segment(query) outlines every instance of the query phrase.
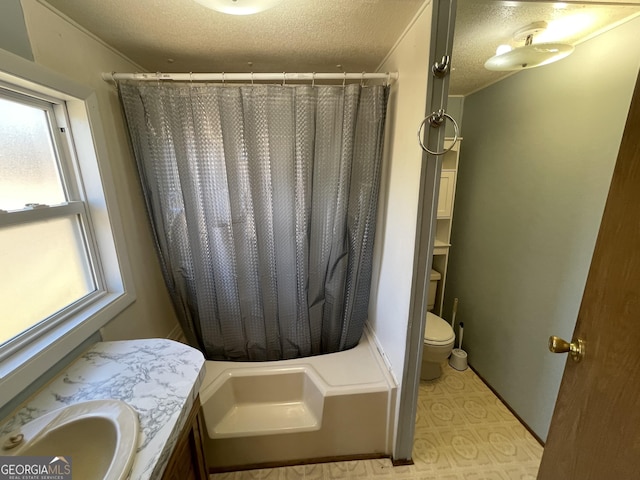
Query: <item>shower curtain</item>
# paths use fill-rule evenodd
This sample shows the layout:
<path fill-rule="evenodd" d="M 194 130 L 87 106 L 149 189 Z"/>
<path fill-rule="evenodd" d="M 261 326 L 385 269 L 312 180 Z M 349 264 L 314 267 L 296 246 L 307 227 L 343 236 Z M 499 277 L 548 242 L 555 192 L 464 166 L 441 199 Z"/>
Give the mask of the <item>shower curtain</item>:
<path fill-rule="evenodd" d="M 120 81 L 119 89 L 166 284 L 188 340 L 210 359 L 262 361 L 294 358 L 338 351 L 356 346 L 362 334 L 368 307 L 382 144 L 388 92 L 387 86 L 229 85 L 198 83 Z"/>

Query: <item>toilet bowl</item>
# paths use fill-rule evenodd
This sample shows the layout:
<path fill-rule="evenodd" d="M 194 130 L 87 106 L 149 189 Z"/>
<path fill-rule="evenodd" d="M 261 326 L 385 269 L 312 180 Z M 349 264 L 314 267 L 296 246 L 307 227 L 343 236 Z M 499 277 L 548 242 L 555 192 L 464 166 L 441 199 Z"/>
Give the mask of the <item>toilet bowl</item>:
<path fill-rule="evenodd" d="M 454 345 L 455 337 L 453 329 L 445 320 L 434 314 L 428 312 L 427 315 L 423 349 L 423 355 L 421 369 L 421 380 L 433 380 L 438 378 L 442 375 L 441 365 L 450 355 Z"/>

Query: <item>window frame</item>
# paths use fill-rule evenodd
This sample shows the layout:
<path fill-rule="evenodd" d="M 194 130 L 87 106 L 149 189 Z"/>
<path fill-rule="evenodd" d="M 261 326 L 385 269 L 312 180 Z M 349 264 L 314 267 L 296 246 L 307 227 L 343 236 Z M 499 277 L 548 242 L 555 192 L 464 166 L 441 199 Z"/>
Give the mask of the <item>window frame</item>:
<path fill-rule="evenodd" d="M 59 150 L 59 163 L 63 165 L 61 176 L 72 180 L 63 182 L 70 201 L 54 206 L 18 210 L 0 214 L 0 225 L 16 224 L 72 214 L 80 215 L 89 260 L 92 264 L 96 291 L 73 304 L 65 315 L 43 323 L 0 347 L 0 407 L 5 405 L 67 354 L 91 336 L 136 300 L 133 283 L 110 165 L 106 139 L 103 132 L 96 93 L 91 89 L 76 83 L 53 71 L 0 49 L 0 88 L 14 92 L 21 99 L 24 94 L 51 105 L 50 122 L 53 140 Z"/>
<path fill-rule="evenodd" d="M 93 290 L 60 310 L 36 323 L 2 345 L 0 353 L 0 361 L 8 357 L 59 323 L 80 312 L 89 304 L 99 299 L 105 292 L 105 285 L 101 263 L 93 233 L 90 211 L 84 199 L 86 198 L 82 184 L 82 175 L 78 168 L 73 143 L 73 135 L 69 127 L 65 103 L 60 101 L 42 100 L 35 92 L 17 91 L 0 84 L 0 98 L 7 99 L 20 104 L 43 110 L 47 118 L 47 124 L 62 188 L 67 201 L 57 204 L 6 211 L 0 210 L 0 229 L 19 225 L 32 224 L 54 219 L 78 217 L 84 253 L 87 261 L 87 268 L 93 284 Z"/>

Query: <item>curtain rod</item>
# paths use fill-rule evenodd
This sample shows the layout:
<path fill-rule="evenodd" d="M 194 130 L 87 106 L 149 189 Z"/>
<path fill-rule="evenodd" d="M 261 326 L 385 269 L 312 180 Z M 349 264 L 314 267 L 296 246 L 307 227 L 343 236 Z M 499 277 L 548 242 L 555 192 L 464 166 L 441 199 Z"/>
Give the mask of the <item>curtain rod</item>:
<path fill-rule="evenodd" d="M 129 80 L 154 81 L 163 80 L 186 81 L 266 81 L 304 81 L 327 80 L 371 80 L 376 79 L 385 80 L 388 84 L 393 80 L 397 80 L 399 76 L 398 72 L 376 73 L 290 73 L 285 72 L 279 73 L 168 73 L 113 73 L 102 73 L 102 78 L 106 81 Z"/>

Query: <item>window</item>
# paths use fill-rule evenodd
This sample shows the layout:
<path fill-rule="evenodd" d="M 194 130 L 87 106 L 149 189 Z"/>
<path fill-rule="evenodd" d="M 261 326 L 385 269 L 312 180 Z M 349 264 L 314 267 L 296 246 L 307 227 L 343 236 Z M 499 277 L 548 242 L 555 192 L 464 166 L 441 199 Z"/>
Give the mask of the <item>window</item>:
<path fill-rule="evenodd" d="M 135 300 L 125 244 L 110 167 L 108 149 L 95 92 L 39 65 L 0 50 L 0 409 L 5 406 L 70 352 L 84 343 Z M 105 98 L 112 94 L 105 83 Z"/>
<path fill-rule="evenodd" d="M 3 321 L 0 327 L 0 345 L 9 345 L 46 330 L 101 294 L 104 290 L 98 259 L 92 247 L 94 240 L 78 168 L 73 156 L 74 149 L 70 136 L 65 105 L 61 103 L 56 104 L 28 96 L 0 89 L 0 273 L 0 305 Z"/>

